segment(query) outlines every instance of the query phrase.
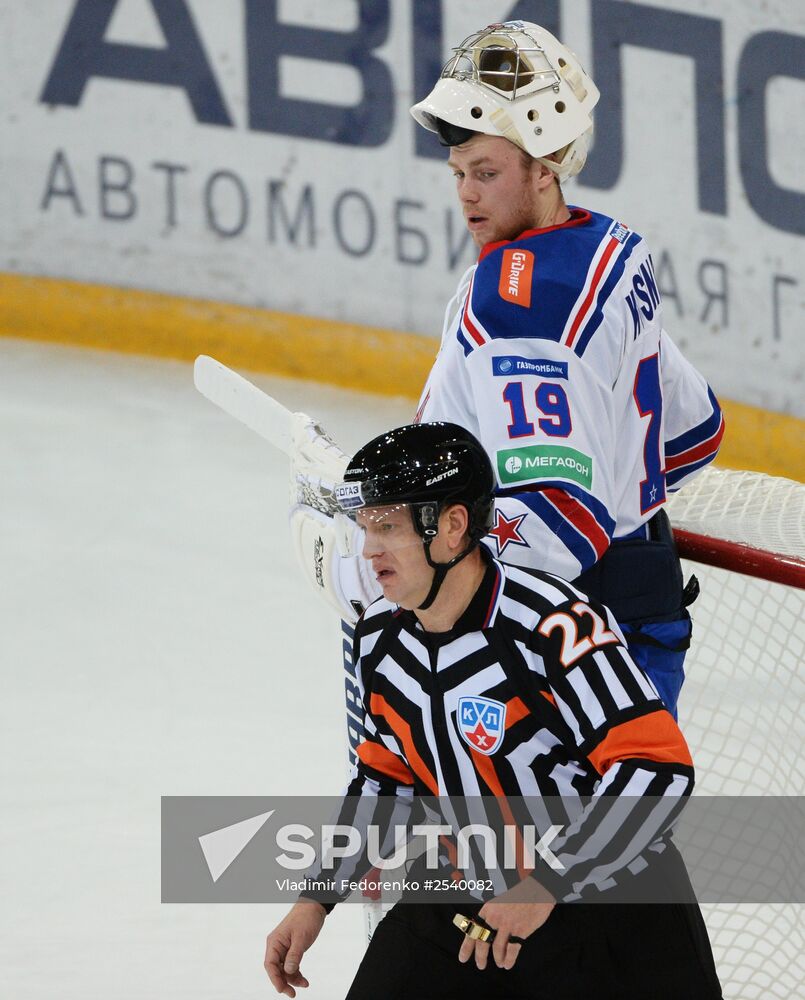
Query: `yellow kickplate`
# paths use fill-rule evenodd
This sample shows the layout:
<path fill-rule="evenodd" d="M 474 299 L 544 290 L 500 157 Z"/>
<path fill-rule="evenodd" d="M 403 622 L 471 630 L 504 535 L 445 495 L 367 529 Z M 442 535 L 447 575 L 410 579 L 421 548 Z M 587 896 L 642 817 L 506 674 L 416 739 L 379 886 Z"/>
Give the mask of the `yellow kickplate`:
<path fill-rule="evenodd" d="M 439 345 L 432 337 L 237 305 L 138 290 L 34 276 L 0 273 L 0 334 L 115 351 L 189 360 L 204 352 L 235 368 L 311 380 L 388 396 L 418 397 Z M 805 420 L 722 399 L 727 425 L 717 464 L 727 468 L 749 469 L 805 481 Z"/>

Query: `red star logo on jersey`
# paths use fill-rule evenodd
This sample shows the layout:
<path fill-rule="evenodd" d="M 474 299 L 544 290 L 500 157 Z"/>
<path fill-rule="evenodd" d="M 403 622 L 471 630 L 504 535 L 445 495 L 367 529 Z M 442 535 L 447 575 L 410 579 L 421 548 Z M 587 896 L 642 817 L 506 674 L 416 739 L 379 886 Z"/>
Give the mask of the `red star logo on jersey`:
<path fill-rule="evenodd" d="M 473 731 L 467 734 L 469 738 L 478 748 L 487 749 L 490 745 L 492 741 L 489 735 L 480 723 L 479 723 Z"/>
<path fill-rule="evenodd" d="M 519 545 L 529 547 L 529 543 L 524 539 L 518 530 L 521 524 L 528 515 L 524 513 L 511 519 L 506 518 L 499 509 L 495 509 L 495 525 L 488 534 L 494 538 L 497 549 L 497 555 L 501 556 L 509 544 Z"/>

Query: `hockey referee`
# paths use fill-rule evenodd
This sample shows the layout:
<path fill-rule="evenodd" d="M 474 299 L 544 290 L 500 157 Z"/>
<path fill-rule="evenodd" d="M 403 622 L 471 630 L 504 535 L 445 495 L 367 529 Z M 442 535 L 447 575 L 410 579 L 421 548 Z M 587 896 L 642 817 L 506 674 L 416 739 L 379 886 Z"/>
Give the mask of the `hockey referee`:
<path fill-rule="evenodd" d="M 364 531 L 364 553 L 383 592 L 355 627 L 354 654 L 364 704 L 364 737 L 343 804 L 344 816 L 355 816 L 355 799 L 387 816 L 391 800 L 406 808 L 434 797 L 505 804 L 515 801 L 561 802 L 569 820 L 549 847 L 561 870 L 539 855 L 532 867 L 500 882 L 471 905 L 434 893 L 427 902 L 400 900 L 379 924 L 348 993 L 348 1000 L 431 1000 L 493 998 L 545 1000 L 718 1000 L 721 992 L 704 923 L 670 830 L 694 784 L 693 766 L 685 740 L 651 683 L 630 657 L 611 613 L 566 582 L 547 573 L 504 565 L 478 544 L 490 525 L 495 477 L 483 447 L 467 430 L 450 423 L 424 423 L 398 428 L 371 441 L 354 456 L 337 491 L 339 502 Z M 290 997 L 307 984 L 299 963 L 320 932 L 333 900 L 302 897 L 267 938 L 265 968 L 276 991 Z M 339 870 L 354 880 L 368 873 L 370 863 L 364 857 Z M 599 822 L 621 805 L 625 823 Z M 455 857 L 445 848 L 444 869 L 454 867 Z"/>

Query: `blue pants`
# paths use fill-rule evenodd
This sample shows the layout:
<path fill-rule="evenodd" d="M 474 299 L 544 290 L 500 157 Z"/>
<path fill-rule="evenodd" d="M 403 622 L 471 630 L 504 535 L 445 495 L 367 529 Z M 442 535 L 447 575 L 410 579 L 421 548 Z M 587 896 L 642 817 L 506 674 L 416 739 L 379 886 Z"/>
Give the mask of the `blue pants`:
<path fill-rule="evenodd" d="M 677 719 L 677 704 L 684 677 L 684 662 L 692 631 L 692 623 L 686 612 L 685 617 L 674 621 L 652 623 L 634 627 L 621 623 L 630 653 L 635 661 L 651 680 L 670 713 Z"/>
<path fill-rule="evenodd" d="M 692 624 L 686 608 L 698 595 L 698 583 L 693 576 L 685 587 L 668 515 L 661 509 L 640 529 L 628 537 L 613 541 L 600 560 L 577 578 L 575 582 L 582 590 L 608 607 L 623 630 L 632 657 L 651 680 L 669 711 L 676 720 L 678 698 L 684 679 L 683 665 L 686 651 L 690 643 Z"/>

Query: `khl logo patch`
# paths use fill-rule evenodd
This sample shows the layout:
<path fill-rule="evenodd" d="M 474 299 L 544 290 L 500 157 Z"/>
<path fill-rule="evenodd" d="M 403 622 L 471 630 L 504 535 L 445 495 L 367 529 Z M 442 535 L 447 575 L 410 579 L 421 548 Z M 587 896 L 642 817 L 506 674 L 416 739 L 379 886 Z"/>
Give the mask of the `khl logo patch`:
<path fill-rule="evenodd" d="M 491 755 L 500 747 L 505 731 L 506 706 L 502 703 L 492 699 L 480 697 L 461 697 L 458 704 L 458 723 L 461 736 L 472 748 L 486 755 Z"/>

